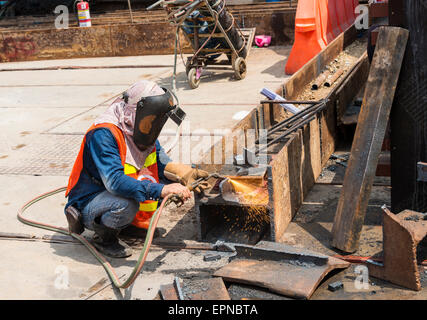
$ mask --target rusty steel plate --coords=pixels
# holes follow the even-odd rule
[[[237,253],[230,263],[214,273],[214,276],[222,277],[226,281],[248,284],[261,287],[266,288],[273,292],[297,299],[309,299],[323,278],[332,270],[342,268],[347,268],[351,263],[335,258],[323,255],[279,243],[261,241],[258,245],[254,246],[242,245],[235,245]]]
[[[189,280],[185,280],[180,283],[181,288],[184,300],[230,300],[230,297],[222,279],[220,278],[207,278],[209,279]],[[164,300],[179,300],[177,292],[173,284],[169,284],[160,286],[160,291],[161,295]]]

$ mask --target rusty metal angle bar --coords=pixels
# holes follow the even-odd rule
[[[410,210],[405,210],[397,214],[392,213],[385,205],[382,208],[384,213],[383,218],[383,264],[370,260],[367,261],[370,276],[376,277],[410,289],[418,291],[421,290],[420,274],[417,264],[417,246],[427,235],[427,221],[424,214]]]

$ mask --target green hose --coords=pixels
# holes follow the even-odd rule
[[[67,229],[46,224],[34,221],[23,217],[23,213],[34,204],[48,197],[65,191],[67,187],[62,187],[43,194],[27,202],[18,212],[17,216],[18,220],[24,224],[72,236],[88,248],[88,249],[102,265],[116,288],[128,288],[136,279],[144,264],[150,248],[155,230],[163,208],[171,202],[175,202],[180,201],[179,196],[175,195],[170,195],[164,198],[161,204],[152,216],[150,222],[143,248],[140,254],[135,266],[127,280],[123,283],[120,283],[119,279],[110,263],[98,252],[94,246],[81,235],[71,232]]]

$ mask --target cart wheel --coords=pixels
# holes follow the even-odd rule
[[[189,72],[191,68],[191,66],[190,61],[187,61],[185,65],[186,74],[188,77]]]
[[[198,88],[198,87],[200,83],[200,78],[201,77],[197,78],[197,68],[194,68],[194,67],[190,69],[188,73],[188,81],[191,88],[194,89]]]
[[[246,71],[247,72],[245,59],[241,57],[239,57],[235,60],[233,68],[235,72],[235,77],[239,80],[244,79],[246,75]]]

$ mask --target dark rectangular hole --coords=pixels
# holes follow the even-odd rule
[[[266,206],[244,206],[203,204],[199,206],[201,235],[203,240],[214,243],[218,240],[229,242],[247,244],[257,244],[269,230],[270,223],[268,210]]]

